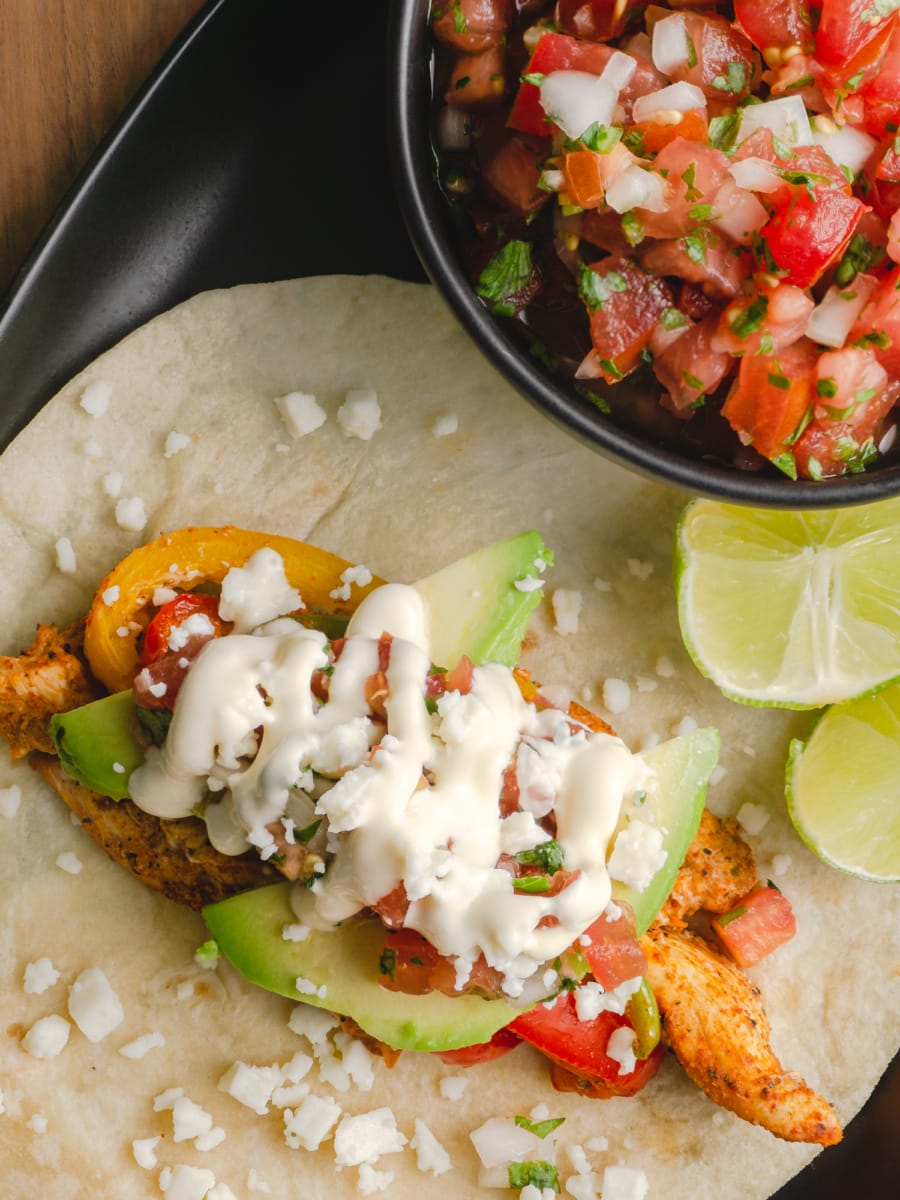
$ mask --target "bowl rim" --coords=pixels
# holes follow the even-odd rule
[[[794,481],[726,467],[658,446],[608,419],[600,410],[536,368],[522,349],[481,304],[455,255],[447,252],[453,241],[448,208],[437,183],[437,161],[430,137],[432,89],[428,16],[431,0],[392,0],[388,29],[386,101],[390,166],[400,210],[413,246],[429,278],[475,344],[518,393],[551,420],[599,453],[653,480],[662,481],[696,494],[732,503],[762,507],[824,509],[874,502],[900,493],[900,462],[870,472],[815,481]]]

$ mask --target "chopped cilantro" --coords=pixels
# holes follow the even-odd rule
[[[540,87],[546,77],[544,73],[530,73],[520,77],[520,82],[531,84],[535,86]]]
[[[574,389],[577,394],[597,408],[605,415],[611,415],[612,410],[610,404],[606,398],[580,383],[574,383]]]
[[[557,872],[563,865],[563,851],[558,841],[552,839],[542,843],[530,850],[524,851],[516,855],[516,861],[523,865],[536,865],[541,867],[550,874]]]
[[[558,366],[558,359],[543,342],[535,342],[530,345],[529,351],[530,355],[550,370],[555,370]]]
[[[820,461],[814,456],[810,456],[807,463],[807,470],[811,479],[818,482],[824,478],[824,473]]]
[[[693,262],[699,264],[705,263],[706,259],[706,246],[702,237],[696,233],[687,235],[682,240],[683,245],[688,258]]]
[[[648,156],[645,144],[643,131],[635,128],[628,131],[622,138],[623,145],[630,151],[638,157],[645,158]]]
[[[702,194],[700,190],[695,187],[696,163],[692,161],[680,177],[686,185],[686,199],[690,202],[699,199]]]
[[[772,136],[773,148],[776,154],[779,158],[787,160],[795,157],[795,153],[789,144],[788,144],[774,134]]]
[[[453,12],[454,32],[460,34],[467,32],[468,28],[467,20],[462,8],[461,0],[455,0],[451,7]]]
[[[623,136],[623,129],[618,126],[605,126],[595,121],[584,132],[579,140],[586,148],[599,153],[609,153]]]
[[[220,951],[217,942],[213,939],[209,939],[199,946],[195,952],[194,957],[198,963],[205,965],[214,965],[217,961],[220,955]]]
[[[868,267],[877,264],[884,255],[883,248],[874,246],[861,233],[854,233],[845,252],[838,265],[835,272],[835,282],[840,288],[849,285],[858,273],[866,271]]]
[[[773,372],[769,372],[767,377],[769,384],[780,390],[790,390],[790,381],[785,375]]]
[[[814,83],[814,77],[811,75],[805,75],[790,83],[785,87],[784,91],[798,90]]]
[[[514,238],[496,253],[481,273],[475,290],[478,295],[492,303],[492,312],[497,315],[515,316],[515,304],[510,300],[532,282],[534,276],[531,243]]]
[[[509,1187],[518,1191],[529,1185],[539,1189],[548,1188],[558,1192],[560,1188],[557,1168],[553,1165],[544,1161],[511,1162],[508,1166]]]
[[[733,148],[741,118],[739,113],[715,117],[709,122],[708,140],[710,145],[726,153]]]
[[[690,324],[690,319],[682,312],[676,308],[667,308],[661,312],[659,319],[664,329],[669,331],[685,327]]]
[[[768,296],[759,295],[745,308],[737,312],[730,321],[730,330],[738,338],[745,339],[752,333],[757,332],[761,327],[762,323],[766,316],[768,308]]]
[[[711,217],[713,210],[712,205],[708,204],[703,204],[699,205],[694,205],[689,211],[689,215],[691,219],[697,222],[702,222],[707,220]]]
[[[514,1119],[516,1125],[527,1130],[539,1138],[543,1139],[551,1132],[560,1126],[566,1119],[562,1117],[556,1118],[550,1118],[536,1123],[525,1116],[516,1116]]]
[[[600,367],[610,376],[616,380],[623,378],[622,373],[611,359],[599,359]]]
[[[381,953],[379,960],[379,973],[393,980],[396,978],[396,973],[397,957],[396,950],[390,947],[385,947]]]
[[[471,81],[471,76],[460,76],[456,81],[454,85],[454,89],[457,90],[461,89],[469,85]]]
[[[880,349],[888,349],[892,344],[891,339],[885,331],[877,330],[873,330],[862,335],[851,343],[851,345],[862,348],[871,347],[876,347]]]
[[[136,705],[135,709],[137,716],[138,722],[142,730],[155,746],[161,746],[165,739],[172,719],[172,712],[167,709],[147,709]]]
[[[633,247],[638,245],[644,239],[644,225],[632,210],[623,214],[621,218],[621,228],[628,244]]]
[[[728,63],[725,76],[717,76],[712,79],[711,83],[713,87],[720,91],[735,95],[745,90],[747,85],[747,68],[745,63],[733,61]]]
[[[877,459],[878,453],[873,439],[869,438],[860,445],[853,439],[848,437],[840,440],[839,445],[839,451],[841,459],[845,464],[849,473],[856,474],[864,472],[867,466]]]
[[[624,276],[617,272],[610,271],[603,275],[589,267],[582,266],[579,287],[579,295],[591,312],[602,311],[606,303],[614,293],[622,293],[628,290],[628,283]]]
[[[307,844],[311,841],[321,824],[322,819],[321,817],[299,831],[295,831],[295,839],[303,844]]]
[[[696,46],[685,25],[685,35],[687,46],[687,66],[689,70],[696,66],[698,62],[698,58]]]
[[[796,480],[798,477],[796,463],[793,453],[789,452],[785,452],[771,460],[774,466],[775,466],[791,479]],[[741,915],[737,910],[730,918]]]
[[[837,385],[834,377],[826,377],[818,380],[816,386],[816,392],[817,396],[828,399],[834,398],[837,393]]]
[[[549,876],[545,874],[539,875],[529,875],[514,877],[512,881],[513,889],[517,892],[531,894],[541,894],[549,891],[551,881]]]

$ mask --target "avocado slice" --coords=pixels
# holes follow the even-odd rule
[[[553,557],[537,531],[526,531],[504,541],[486,546],[452,563],[413,585],[425,601],[429,617],[432,662],[451,669],[464,653],[476,664],[497,663],[510,667],[516,666],[532,613],[541,601],[542,589],[536,585],[541,567],[552,565]]]
[[[449,997],[439,993],[411,996],[384,988],[377,982],[378,960],[383,943],[383,927],[377,917],[355,918],[329,931],[311,930],[304,942],[287,941],[282,935],[283,926],[303,921],[290,904],[291,883],[284,882],[241,894],[205,907],[202,914],[221,951],[250,982],[282,995],[348,1016],[370,1035],[399,1050],[440,1051],[485,1042],[519,1014],[502,1000],[486,1000],[472,996]],[[323,996],[297,990],[297,978],[326,989]]]
[[[540,603],[541,589],[521,590],[514,583],[537,576],[538,563],[552,564],[552,556],[537,531],[527,531],[506,540],[481,548],[414,585],[426,602],[433,642],[432,659],[438,665],[453,667],[464,653],[477,664],[495,662],[514,667],[534,608]],[[127,785],[131,772],[145,760],[131,692],[122,692],[51,718],[50,733],[61,761],[69,775],[92,790],[117,800],[129,797]],[[114,764],[125,768],[124,772],[115,769]]]
[[[118,800],[129,798],[128,780],[132,771],[144,761],[144,748],[138,736],[138,720],[131,690],[110,695],[62,714],[56,714],[50,719],[49,731],[62,765],[69,776],[97,793]]]
[[[667,853],[666,861],[643,891],[639,892],[621,882],[613,881],[613,899],[628,902],[635,914],[638,936],[646,931],[670,893],[678,870],[697,831],[704,806],[709,779],[718,761],[720,738],[715,728],[701,728],[661,744],[643,753],[644,760],[656,774],[648,790],[648,808],[653,816],[653,823],[665,831],[662,845]]]

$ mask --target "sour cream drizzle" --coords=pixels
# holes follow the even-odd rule
[[[611,897],[605,858],[626,797],[646,786],[649,771],[615,736],[572,728],[566,713],[526,703],[510,670],[494,664],[476,668],[471,692],[444,694],[431,714],[424,698],[430,662],[427,614],[420,594],[411,587],[389,583],[365,597],[348,625],[346,642],[330,677],[328,700],[322,704],[312,693],[313,674],[329,665],[324,636],[285,619],[211,641],[199,653],[181,687],[166,741],[130,778],[131,795],[139,807],[166,819],[203,811],[212,844],[229,855],[273,842],[266,826],[283,818],[294,796],[318,783],[314,812],[327,820],[329,867],[312,888],[318,922],[328,925],[345,920],[403,884],[410,904],[405,922],[456,962],[460,984],[480,954],[503,975],[506,993],[519,996],[528,977],[563,951],[602,914]],[[502,817],[498,803],[505,769],[523,744],[540,756],[542,779],[555,785],[556,834],[567,869],[581,873],[555,896],[517,893],[510,873],[496,865],[501,856],[529,850],[550,838],[529,810]],[[385,632],[393,636],[387,670],[386,725],[373,720],[365,695],[365,681],[379,669],[379,640]],[[252,558],[241,578],[249,611],[267,610],[250,585],[255,577]],[[278,589],[284,584],[268,558],[258,586]],[[323,793],[321,775],[336,781]]]

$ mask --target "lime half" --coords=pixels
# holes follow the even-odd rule
[[[897,796],[900,777],[900,687],[894,686],[871,697],[831,707],[818,719],[807,741],[793,740],[787,765],[786,788],[788,811],[800,836],[825,862],[858,877],[879,882],[900,882],[900,803]]]
[[[729,697],[745,703],[800,708],[821,707],[870,693],[900,678],[900,502],[899,498],[868,505],[823,512],[756,510],[705,500],[694,501],[683,513],[677,530],[675,560],[679,619],[684,642],[700,671],[712,679]]]

